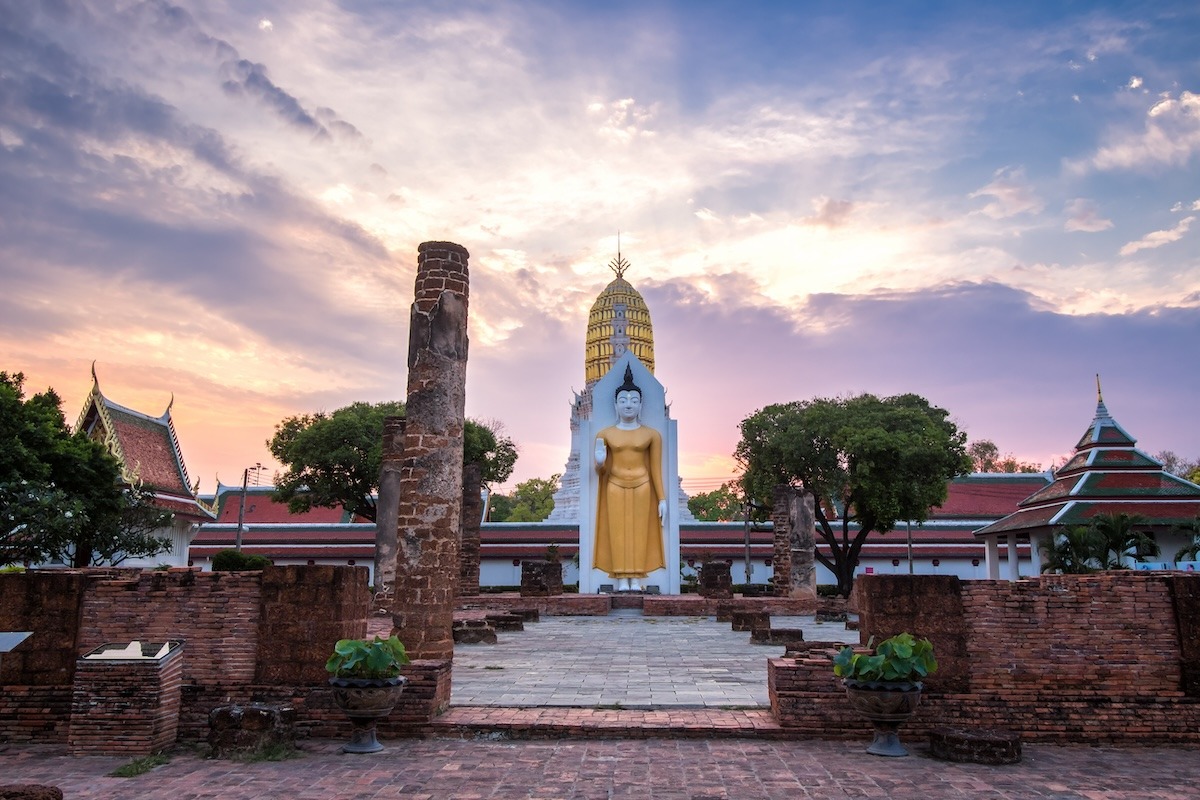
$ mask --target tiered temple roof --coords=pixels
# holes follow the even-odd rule
[[[113,402],[102,394],[93,364],[93,385],[75,427],[76,432],[84,431],[89,438],[104,443],[121,465],[122,478],[129,486],[137,486],[151,494],[156,505],[183,518],[198,521],[212,521],[215,514],[197,498],[195,488],[190,484],[171,414],[172,399],[161,416],[153,417]]]
[[[1136,447],[1136,440],[1113,419],[1099,393],[1095,417],[1078,442],[1073,457],[1057,472],[1054,482],[1020,502],[1017,511],[976,531],[977,536],[1014,533],[1045,533],[1070,525],[1086,524],[1097,515],[1122,514],[1141,517],[1147,529],[1168,530],[1200,517],[1200,486],[1165,471],[1162,464]]]

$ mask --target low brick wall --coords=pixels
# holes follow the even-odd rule
[[[467,610],[487,609],[492,610],[536,609],[542,616],[607,616],[611,609],[610,595],[595,595],[563,594],[547,597],[523,597],[513,593],[485,594],[468,598],[460,598],[456,608]]]
[[[906,630],[934,641],[940,669],[927,683],[921,707],[904,728],[910,739],[940,725],[1005,728],[1020,731],[1027,741],[1111,744],[1200,743],[1200,695],[1185,677],[1188,662],[1199,646],[1196,599],[1200,576],[1141,573],[1109,573],[1095,576],[1050,576],[1018,582],[986,581],[962,582],[937,576],[875,576],[860,579],[856,590],[863,643]],[[799,733],[832,738],[859,738],[870,726],[851,711],[830,663],[833,651],[810,650],[803,659],[770,659],[768,673],[772,709],[781,724]]]
[[[791,616],[810,615],[815,613],[816,601],[810,598],[766,597],[744,597],[736,594],[731,598],[711,598],[691,594],[687,595],[646,595],[643,604],[643,615],[651,616],[731,616],[733,612],[749,612],[762,611],[775,616]]]
[[[270,567],[261,572],[213,573],[190,569],[151,571],[113,569],[36,571],[0,575],[0,630],[32,630],[35,634],[0,661],[0,742],[67,743],[78,656],[107,642],[182,640],[187,644],[180,675],[179,738],[193,739],[206,737],[209,711],[220,704],[252,702],[265,692],[287,693],[300,686],[305,693],[325,683],[324,662],[337,639],[365,637],[369,598],[365,567],[292,566]],[[434,709],[440,701],[437,691],[449,696],[448,669],[445,688],[432,691],[426,702]]]

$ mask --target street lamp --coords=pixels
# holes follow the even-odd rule
[[[239,508],[238,521],[238,525],[236,533],[235,548],[237,551],[241,551],[244,528],[244,518],[249,476],[251,471],[255,472],[255,484],[258,485],[259,475],[264,468],[261,463],[257,463],[252,467],[248,467],[244,469]]]

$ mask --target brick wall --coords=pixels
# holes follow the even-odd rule
[[[106,642],[185,640],[186,657],[181,660],[179,724],[181,738],[199,738],[206,732],[208,711],[220,704],[251,701],[264,692],[307,693],[327,679],[323,666],[337,639],[365,637],[369,597],[366,567],[290,566],[243,573],[209,573],[185,569],[162,571],[73,570],[0,575],[0,630],[34,630],[34,635],[0,662],[3,678],[0,690],[0,742],[67,742],[77,657]]]
[[[80,659],[76,665],[68,743],[72,755],[105,755],[146,756],[170,747],[175,743],[180,715],[183,654],[183,646],[178,646],[162,659],[142,661]]]
[[[980,581],[958,583],[939,576],[873,576],[860,578],[856,591],[863,642],[905,630],[934,641],[940,671],[928,681],[921,707],[905,728],[911,738],[937,725],[996,727],[1021,731],[1027,740],[1130,744],[1200,742],[1200,695],[1185,677],[1185,667],[1200,649],[1197,594],[1200,577],[1143,573],[1111,573],[1094,576],[1049,576],[1020,582]],[[859,738],[870,727],[850,710],[839,681],[831,674],[830,653],[812,651],[802,659],[772,659],[768,665],[772,709],[783,726],[830,737]],[[953,615],[955,603],[961,603],[961,616]],[[951,641],[943,655],[938,642]]]

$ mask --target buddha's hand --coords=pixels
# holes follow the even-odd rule
[[[665,500],[660,500],[658,504],[658,514],[660,521],[665,520],[666,509],[666,505],[667,505]]]
[[[595,461],[597,466],[601,466],[605,463],[607,455],[607,449],[606,444],[603,438],[597,437],[595,444]]]

